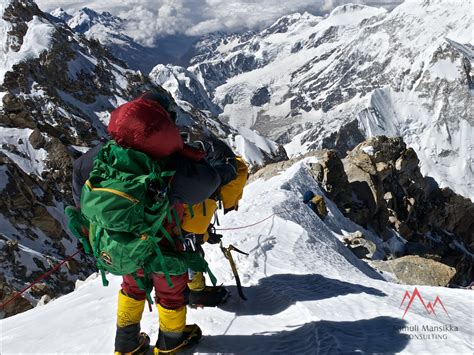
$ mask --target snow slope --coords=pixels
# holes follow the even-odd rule
[[[246,187],[240,211],[220,217],[222,228],[240,226],[261,220],[275,213],[273,217],[253,227],[225,232],[224,241],[250,253],[248,257],[234,254],[248,301],[239,300],[229,266],[216,246],[205,247],[207,258],[218,279],[231,289],[233,295],[222,308],[188,310],[188,321],[199,323],[205,336],[200,344],[192,350],[198,353],[230,353],[253,354],[269,353],[306,354],[320,353],[326,354],[364,352],[369,353],[391,353],[468,354],[473,352],[473,291],[421,286],[417,288],[426,302],[433,301],[439,296],[449,316],[437,304],[436,315],[428,314],[419,301],[415,301],[403,319],[403,313],[407,303],[400,309],[400,304],[406,291],[413,292],[414,288],[387,282],[345,248],[339,240],[345,232],[354,232],[356,226],[343,217],[334,205],[328,199],[329,215],[323,223],[301,200],[303,192],[309,189],[321,193],[305,167],[306,159],[267,181],[257,180]],[[1,321],[1,354],[18,353],[110,353],[113,348],[115,325],[115,308],[120,279],[109,275],[110,287],[102,287],[100,278],[94,274],[72,293],[32,310]],[[157,313],[145,311],[141,327],[149,333],[154,342],[157,337]],[[423,327],[441,327],[435,332]]]

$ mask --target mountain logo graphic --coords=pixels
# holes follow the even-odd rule
[[[441,306],[444,311],[449,318],[450,317],[441,299],[437,295],[433,303],[430,302],[426,303],[422,296],[416,287],[411,295],[407,290],[405,293],[399,308],[401,308],[407,299],[409,300],[402,318],[403,319],[412,305],[416,297],[421,302],[428,314],[433,314],[437,317],[435,310],[437,305]]]

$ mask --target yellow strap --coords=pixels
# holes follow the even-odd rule
[[[196,333],[197,328],[194,328],[194,329],[189,335],[186,340],[185,340],[180,344],[176,347],[172,349],[168,350],[161,350],[155,347],[154,349],[154,353],[155,355],[162,354],[169,354],[175,352],[180,349],[187,346],[188,345],[190,340]]]
[[[107,192],[111,193],[128,200],[135,204],[137,204],[141,201],[134,197],[124,192],[118,190],[107,188],[97,188],[92,185],[88,179],[85,184],[92,191],[100,191]]]
[[[134,355],[145,354],[148,350],[144,353],[137,353],[138,350],[143,346],[144,342],[143,341],[138,345],[139,346],[130,352],[123,353],[116,351],[115,350],[114,355]],[[142,337],[142,339],[147,339],[144,337]],[[147,333],[140,333],[142,334],[146,334]],[[146,340],[147,342],[150,340]],[[145,336],[148,337],[147,335]]]

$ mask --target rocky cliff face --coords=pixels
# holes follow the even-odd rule
[[[395,253],[390,252],[390,257],[399,257],[405,255],[416,255],[435,260],[454,268],[456,272],[447,283],[464,286],[468,286],[474,276],[474,241],[472,231],[474,227],[474,222],[471,217],[474,212],[474,205],[470,200],[455,193],[450,188],[440,188],[432,177],[423,177],[420,171],[419,160],[414,150],[407,147],[400,137],[390,138],[384,136],[377,136],[361,143],[341,160],[333,150],[326,151],[321,157],[319,162],[311,165],[314,177],[326,191],[328,197],[334,200],[344,215],[360,225],[375,231],[390,246],[394,230],[404,243]]]
[[[343,5],[324,18],[305,14],[286,15],[264,31],[239,35],[212,35],[200,42],[196,49],[198,53],[191,61],[187,71],[201,82],[211,99],[220,111],[219,115],[233,126],[249,128],[284,145],[290,157],[333,144],[336,132],[348,125],[357,138],[379,135],[402,136],[405,142],[412,147],[420,158],[422,173],[432,175],[443,186],[449,186],[463,195],[474,199],[472,142],[468,137],[474,136],[472,108],[472,40],[471,31],[472,17],[468,2],[459,2],[457,6],[441,1],[427,1],[417,0],[403,3],[390,12],[360,5]],[[355,139],[340,146],[342,154],[356,146],[360,139]]]
[[[75,238],[68,233],[63,212],[65,205],[72,204],[71,187],[72,160],[98,141],[104,135],[109,111],[151,85],[137,73],[124,69],[120,61],[116,60],[97,42],[87,40],[42,12],[32,0],[10,0],[1,2],[0,21],[3,62],[0,71],[0,88],[2,101],[0,107],[0,188],[2,197],[0,201],[0,248],[2,252],[0,263],[1,303],[77,249]],[[73,290],[75,279],[86,276],[94,270],[92,262],[81,256],[70,262],[47,280],[34,288],[2,310],[4,316],[8,316],[33,306],[43,295],[51,297]]]
[[[283,162],[269,165],[253,174],[250,179],[267,179],[288,168],[303,158],[309,158],[308,168],[325,193],[326,203],[330,200],[334,201],[343,215],[359,225],[357,231],[348,234],[340,240],[357,256],[368,261],[371,266],[394,277],[387,276],[389,280],[409,284],[424,284],[436,286],[466,287],[470,285],[474,276],[474,239],[472,234],[474,205],[469,199],[455,193],[450,188],[441,188],[432,177],[423,177],[420,171],[420,162],[414,150],[406,145],[400,137],[376,136],[360,143],[341,160],[336,150],[315,150]],[[330,219],[323,222],[331,224]]]

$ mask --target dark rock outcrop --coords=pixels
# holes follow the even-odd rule
[[[250,103],[254,106],[261,106],[269,102],[270,100],[270,94],[267,87],[262,87],[255,92],[251,98]]]
[[[3,317],[8,317],[28,310],[33,308],[33,305],[24,298],[22,297],[17,297],[6,305],[1,311],[3,313]],[[1,280],[0,283],[0,303],[8,302],[17,292]]]
[[[400,137],[377,136],[361,143],[340,160],[336,151],[326,151],[321,157],[318,163],[311,165],[311,173],[344,214],[359,225],[372,229],[385,240],[391,236],[390,229],[394,230],[412,245],[404,251],[433,259],[434,258],[458,271],[451,282],[463,286],[469,284],[474,277],[472,252],[473,254],[474,205],[470,200],[455,193],[449,188],[440,189],[432,179],[421,174],[419,166],[419,160],[413,149],[407,147]],[[414,249],[413,245],[422,246]]]
[[[353,120],[348,123],[341,126],[339,130],[332,133],[328,137],[323,138],[322,143],[322,148],[327,149],[335,150],[340,158],[346,157],[348,151],[352,150],[356,145],[364,141],[365,137],[359,129],[359,125],[357,120]]]
[[[38,128],[37,128],[33,130],[29,137],[29,141],[31,145],[34,149],[39,149],[44,148],[44,147],[46,143],[46,139]]]

